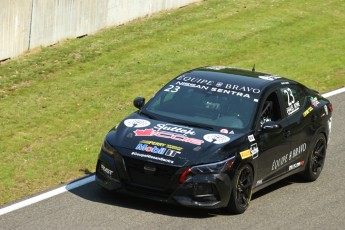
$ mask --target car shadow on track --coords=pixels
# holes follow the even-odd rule
[[[226,210],[218,209],[214,209],[206,210],[208,209],[187,208],[182,206],[158,202],[130,196],[107,191],[103,189],[95,182],[92,182],[87,184],[69,191],[69,192],[82,198],[94,202],[101,203],[109,205],[138,210],[176,217],[191,218],[207,218],[214,217],[220,215],[231,215],[224,211]],[[291,184],[298,183],[303,183],[303,181],[298,178],[293,176],[285,179],[261,190],[253,195],[252,200],[257,199],[268,194],[276,191],[282,188]]]

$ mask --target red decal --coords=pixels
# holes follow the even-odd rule
[[[153,129],[147,129],[143,130],[134,130],[135,136],[154,136],[163,138],[170,139],[178,141],[185,142],[197,145],[201,145],[205,141],[193,138],[190,138],[184,135],[169,132],[161,131],[163,132],[156,131]]]

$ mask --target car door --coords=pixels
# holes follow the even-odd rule
[[[286,127],[285,134],[291,142],[291,146],[288,152],[287,163],[287,167],[283,168],[281,173],[287,172],[295,169],[303,165],[304,163],[303,159],[305,159],[307,147],[310,143],[311,135],[308,128],[310,124],[310,120],[306,119],[303,114],[308,108],[306,108],[306,95],[302,87],[296,84],[291,84],[291,83],[280,86],[278,91],[280,95],[282,104],[284,117],[286,117]]]
[[[257,161],[256,185],[258,186],[267,182],[277,177],[282,173],[282,169],[288,162],[288,156],[291,146],[290,126],[282,105],[282,99],[279,86],[277,87],[269,92],[268,92],[267,96],[263,98],[260,108],[260,113],[258,117],[257,126],[258,133],[257,138],[257,142],[259,150],[259,154]],[[272,132],[264,131],[263,132],[262,127],[267,122],[273,122],[281,128],[277,131]]]

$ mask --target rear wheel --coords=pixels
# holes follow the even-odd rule
[[[325,136],[323,134],[319,134],[316,140],[312,149],[312,151],[309,156],[308,162],[305,170],[302,175],[305,180],[308,181],[315,181],[319,176],[323,168],[325,160],[326,154],[326,150],[327,144]]]
[[[236,172],[234,178],[233,183],[233,191],[232,191],[229,203],[226,210],[233,214],[240,214],[244,212],[247,208],[249,205],[251,198],[252,194],[253,176],[253,172],[252,168],[248,165],[244,165]]]

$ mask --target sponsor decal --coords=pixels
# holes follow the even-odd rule
[[[255,143],[250,146],[250,151],[253,158],[254,159],[258,157],[259,150],[257,144],[258,143]]]
[[[138,129],[134,131],[135,136],[144,137],[150,136],[154,136],[162,138],[170,139],[174,140],[188,143],[196,145],[201,145],[205,141],[194,138],[191,138],[184,135],[170,132],[162,131],[157,131],[151,128],[152,129],[146,129],[142,130]]]
[[[152,146],[147,144],[140,143],[136,146],[135,150],[137,150],[141,151],[155,154],[164,155],[171,157],[175,157],[177,155],[175,154],[180,154],[181,152],[176,150],[170,149],[169,149],[165,147]]]
[[[289,166],[289,171],[293,170],[299,167],[304,165],[304,161],[299,161],[301,162],[298,162]]]
[[[318,97],[313,97],[315,98],[311,97],[310,100],[311,103],[314,108],[318,107],[319,103],[320,103],[317,98]]]
[[[209,66],[207,67],[206,68],[206,69],[217,70],[221,70],[227,68],[226,66]]]
[[[258,94],[262,91],[260,89],[247,86],[243,85],[239,85],[221,82],[216,82],[214,81],[201,78],[188,76],[184,74],[176,78],[177,81],[176,84],[177,85],[185,86],[193,88],[197,88],[205,90],[209,90],[213,92],[221,93],[226,94],[250,98],[250,94]],[[175,88],[171,86],[171,90],[177,92]]]
[[[221,128],[220,133],[228,134],[230,132],[226,129],[222,129]]]
[[[151,145],[155,145],[160,147],[164,147],[175,150],[179,151],[183,150],[183,148],[178,146],[162,143],[154,141],[147,140],[143,140],[139,142],[141,143]]]
[[[163,155],[166,152],[167,148],[160,147],[162,148],[155,146],[150,146],[146,144],[140,144],[140,143],[136,146],[135,150],[138,150],[147,152],[152,153],[159,154]]]
[[[158,124],[153,128],[157,131],[161,131],[161,130],[174,132],[175,133],[179,133],[185,135],[195,135],[195,130],[194,132],[193,128],[192,128],[181,126],[170,124]]]
[[[251,142],[254,142],[255,141],[254,134],[253,136],[252,134],[248,136],[248,140]]]
[[[304,143],[299,146],[295,148],[288,153],[284,155],[278,159],[273,161],[271,171],[276,170],[280,168],[289,162],[294,159],[301,154],[306,151],[306,147],[307,147],[306,143]]]
[[[103,172],[108,175],[111,176],[112,176],[112,175],[114,171],[111,170],[106,167],[102,164],[100,165],[101,167],[102,172]]]
[[[220,134],[207,134],[202,138],[208,142],[216,144],[222,144],[227,142],[230,141],[230,138],[224,135]]]
[[[261,185],[263,181],[262,179],[261,179],[257,181],[256,185]]]
[[[177,81],[176,84],[179,85],[188,87],[201,89],[206,90],[208,90],[210,86],[201,85],[193,83],[183,82]]]
[[[303,112],[303,116],[306,117],[313,109],[314,108],[310,107],[305,111]]]
[[[288,82],[281,82],[281,85],[288,85],[290,83]]]
[[[263,76],[259,76],[260,80],[261,79],[272,81],[280,78],[282,77],[271,75],[267,75]]]
[[[255,102],[256,102],[260,101],[257,99],[252,100]]]
[[[328,109],[327,105],[324,105],[324,109],[327,116],[329,112]]]
[[[286,109],[288,115],[290,115],[292,114],[298,110],[299,110],[300,105],[299,101],[295,101],[295,98],[291,89],[289,88],[288,88],[284,90],[284,94],[288,95],[287,96],[288,107]]]
[[[174,162],[173,160],[162,158],[164,157],[158,157],[150,155],[138,153],[139,152],[132,152],[131,154],[132,156],[136,156],[142,158],[151,159],[161,161],[167,163],[173,164]]]
[[[140,119],[128,119],[124,121],[125,126],[130,127],[140,128],[149,126],[150,124],[150,122],[146,120]]]
[[[177,80],[187,82],[199,84],[203,85],[207,85],[211,86],[214,85],[215,82],[210,80],[200,78],[196,77],[187,76],[184,74],[176,78]]]
[[[251,157],[251,153],[249,149],[241,152],[240,153],[241,159],[245,159]]]
[[[218,82],[217,84],[216,82],[216,87],[220,88],[221,87],[222,87],[224,83],[220,82]]]

